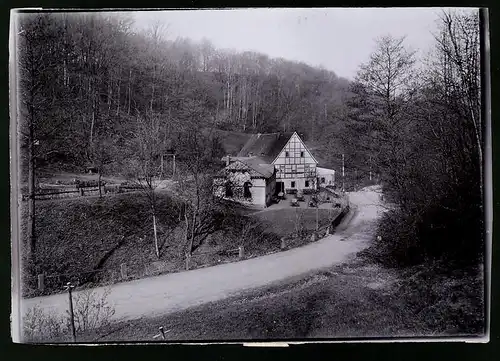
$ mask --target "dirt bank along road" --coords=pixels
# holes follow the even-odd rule
[[[347,216],[344,224],[340,225],[337,233],[302,247],[257,258],[190,271],[164,275],[121,283],[111,286],[108,300],[115,308],[114,320],[131,319],[161,315],[204,303],[218,300],[237,294],[242,291],[263,286],[340,263],[355,255],[357,251],[362,250],[373,236],[372,231],[373,222],[377,219],[381,210],[379,206],[379,194],[374,187],[350,194],[350,201],[353,206],[354,217]],[[68,297],[67,293],[21,300],[21,313],[36,305],[52,313],[64,314],[68,308]],[[105,288],[100,287],[94,290],[100,293],[104,292]]]

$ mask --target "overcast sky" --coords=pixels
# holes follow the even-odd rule
[[[430,48],[433,40],[431,32],[436,30],[436,19],[441,10],[437,8],[414,8],[312,9],[269,9],[170,11],[154,12],[136,12],[134,15],[137,27],[144,28],[157,18],[169,25],[168,38],[174,39],[179,36],[198,41],[204,37],[210,40],[216,47],[243,51],[248,50],[261,52],[273,57],[280,57],[291,60],[302,61],[314,66],[321,65],[340,76],[352,79],[361,63],[366,61],[374,46],[374,38],[382,35],[407,36],[406,44],[423,54]]]

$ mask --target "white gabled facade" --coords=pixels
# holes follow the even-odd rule
[[[330,186],[334,186],[335,184],[335,170],[326,168],[318,167],[317,166],[318,185],[322,187]]]
[[[272,163],[275,167],[276,171],[276,186],[278,190],[297,189],[316,189],[317,169],[316,169],[318,162],[307,148],[295,131],[279,154]]]

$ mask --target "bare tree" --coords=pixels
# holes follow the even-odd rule
[[[160,120],[158,116],[152,115],[146,116],[137,116],[137,125],[134,142],[135,143],[136,155],[129,163],[130,171],[130,176],[134,182],[144,194],[149,202],[151,213],[156,256],[160,258],[157,230],[157,190],[163,181],[159,177],[161,172],[160,160],[163,153],[163,138],[160,132]]]
[[[373,117],[374,125],[370,124],[368,128],[369,133],[376,130],[376,136],[371,138],[370,152],[369,156],[371,164],[373,157],[377,157],[377,166],[398,191],[402,206],[405,202],[404,183],[401,178],[402,174],[398,171],[407,161],[407,156],[411,154],[405,141],[411,130],[411,117],[405,116],[418,88],[415,79],[415,52],[407,49],[404,45],[405,37],[397,38],[385,36],[376,40],[376,48],[367,63],[361,65],[357,75],[357,82],[366,88],[369,101],[374,112]]]
[[[443,85],[448,102],[453,102],[454,108],[461,116],[468,121],[473,132],[478,154],[480,176],[482,180],[482,164],[483,160],[482,141],[482,129],[480,113],[480,73],[479,65],[480,61],[479,16],[478,11],[470,12],[443,11],[440,18],[440,32],[435,35],[438,64],[433,74]]]
[[[368,62],[361,65],[357,75],[357,81],[365,86],[377,97],[382,100],[385,117],[393,126],[395,121],[399,120],[397,116],[401,109],[411,98],[415,91],[415,78],[414,74],[415,60],[415,52],[407,49],[404,45],[405,37],[397,38],[390,36],[384,36],[376,40],[376,49],[371,55]]]
[[[61,122],[52,122],[48,114],[50,110],[50,104],[48,100],[50,92],[48,85],[52,76],[57,75],[56,60],[57,49],[53,44],[58,28],[57,24],[52,21],[51,17],[45,14],[33,15],[27,14],[20,17],[17,35],[19,43],[17,49],[17,69],[12,71],[18,71],[20,92],[20,133],[22,137],[22,144],[27,148],[28,188],[28,215],[27,236],[29,244],[28,249],[28,258],[32,263],[36,259],[35,204],[36,178],[36,161],[45,145],[45,138],[58,129]]]
[[[151,52],[152,74],[151,89],[150,110],[152,113],[156,94],[155,92],[157,87],[157,80],[161,74],[162,66],[162,59],[160,59],[160,47],[163,39],[168,28],[168,25],[164,23],[159,20],[155,20],[151,25],[147,32],[152,44]]]
[[[102,198],[102,188],[103,184],[102,177],[109,169],[108,168],[114,164],[116,160],[116,155],[112,153],[115,149],[115,146],[110,139],[100,139],[96,137],[95,141],[91,149],[91,157],[92,157],[94,166],[97,168],[98,175],[98,179],[99,197]]]

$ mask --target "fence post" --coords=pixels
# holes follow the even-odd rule
[[[185,263],[186,271],[188,271],[190,266],[190,261],[191,255],[187,254],[186,255]]]
[[[286,248],[286,241],[285,237],[282,237],[281,239],[281,243],[280,247],[282,251],[283,250]]]
[[[122,279],[126,279],[127,278],[127,274],[126,263],[122,263],[120,269],[121,271],[121,275]]]
[[[311,236],[311,242],[315,242],[317,240],[317,236],[315,231]]]
[[[64,287],[64,289],[68,291],[69,301],[69,308],[70,320],[72,335],[72,341],[76,343],[76,333],[74,317],[73,305],[72,294],[72,290],[75,286],[70,283],[72,282],[68,282]]]
[[[243,259],[244,257],[244,246],[239,246],[239,259]]]
[[[83,188],[79,188],[80,194],[82,196],[84,196],[84,193]]]
[[[326,230],[326,235],[330,235],[330,226],[328,226]]]
[[[44,291],[44,274],[39,274],[38,277],[38,290],[40,291]]]

